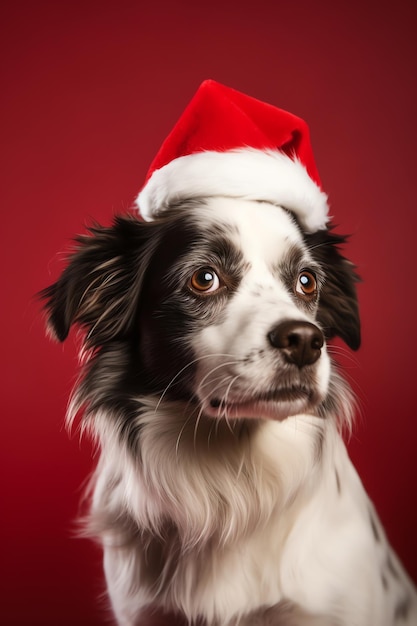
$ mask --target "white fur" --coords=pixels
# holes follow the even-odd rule
[[[307,232],[312,232],[325,228],[328,218],[327,196],[309,176],[301,162],[296,159],[292,159],[280,151],[264,151],[248,148],[224,152],[207,151],[177,158],[160,169],[155,171],[137,198],[137,204],[144,219],[150,220],[180,201],[195,198],[224,196],[265,201],[284,207],[294,212]]]
[[[318,418],[300,414],[283,422],[266,421],[247,450],[216,449],[215,440],[212,447],[203,438],[192,445],[194,426],[182,432],[184,415],[176,405],[157,409],[151,407],[138,418],[144,426],[143,465],[147,470],[137,466],[107,445],[103,447],[102,463],[99,467],[93,512],[101,516],[103,507],[110,507],[115,515],[127,507],[139,524],[157,534],[164,516],[172,519],[181,531],[182,552],[174,577],[165,590],[154,594],[133,584],[141,568],[146,567],[139,546],[119,547],[120,537],[116,528],[103,534],[106,571],[110,595],[119,624],[134,625],[140,607],[155,603],[169,610],[181,610],[191,621],[201,615],[224,624],[263,605],[271,606],[288,599],[312,615],[330,615],[331,623],[346,626],[392,626],[395,606],[399,593],[414,593],[405,574],[391,553],[402,580],[391,579],[389,592],[384,592],[380,579],[383,554],[389,550],[384,537],[382,545],[376,545],[369,522],[369,502],[333,423],[326,424],[323,463],[314,464],[314,434]],[[109,499],[109,478],[120,474],[122,478]],[[218,539],[213,541],[213,533],[224,515],[224,526]],[[414,598],[414,607],[406,624],[416,624],[417,606]],[[336,468],[342,487],[342,497],[337,493]]]
[[[212,416],[205,398],[218,394],[234,399],[269,386],[274,374],[274,360],[266,349],[266,330],[283,319],[314,320],[314,314],[298,306],[274,272],[274,263],[293,244],[303,245],[300,233],[288,213],[269,204],[218,198],[197,209],[195,217],[204,231],[211,223],[234,226],[227,231],[244,254],[248,269],[220,322],[201,330],[191,339],[198,363],[195,384],[202,405],[198,416],[193,406],[156,397],[137,397],[137,425],[141,427],[136,456],[122,448],[113,416],[99,413],[94,416],[93,429],[102,451],[94,482],[91,523],[103,544],[106,577],[113,609],[120,626],[140,624],[140,612],[148,607],[183,613],[191,623],[203,616],[209,626],[261,625],[394,626],[417,624],[417,601],[415,591],[388,544],[363,487],[349,459],[337,426],[337,415],[322,418],[294,403],[267,416],[260,414],[240,431],[239,421],[226,413]],[[317,396],[324,397],[328,389],[331,365],[325,345],[315,367]],[[152,585],[148,581],[153,572],[146,546],[162,543],[167,554]],[[399,613],[402,600],[408,605],[406,618]],[[349,406],[349,396],[341,389],[341,403]],[[244,362],[249,353],[254,360]]]

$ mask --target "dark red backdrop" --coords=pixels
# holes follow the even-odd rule
[[[71,343],[62,347],[46,341],[38,309],[30,297],[57,276],[62,260],[59,253],[91,217],[107,224],[114,213],[128,209],[160,144],[202,79],[210,77],[303,116],[310,124],[317,162],[340,231],[353,233],[348,255],[356,261],[365,280],[360,289],[364,341],[360,353],[345,359],[347,373],[359,395],[362,414],[349,447],[397,550],[416,580],[417,576],[416,447],[415,314],[416,180],[416,47],[414,2],[355,2],[345,3],[304,1],[251,3],[247,7],[240,1],[142,3],[138,1],[31,2],[3,3],[2,62],[2,256],[2,437],[2,512],[1,623],[8,624],[74,625],[106,623],[99,597],[101,591],[100,554],[90,543],[71,537],[81,486],[93,463],[89,443],[69,438],[63,427],[64,412],[75,371],[75,349]]]

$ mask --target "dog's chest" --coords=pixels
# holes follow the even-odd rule
[[[174,530],[158,553],[160,566],[154,572],[159,588],[157,601],[171,609],[183,611],[190,619],[204,615],[209,622],[217,620],[224,625],[237,614],[246,614],[262,606],[272,606],[289,599],[314,614],[326,613],[329,607],[346,604],[339,610],[353,620],[357,610],[366,615],[375,615],[383,605],[381,580],[378,574],[379,553],[387,547],[376,542],[369,521],[369,504],[356,473],[349,461],[342,441],[329,431],[320,451],[317,445],[317,423],[299,416],[290,423],[269,425],[252,444],[253,475],[249,476],[248,467],[228,475],[219,469],[227,461],[221,455],[206,473],[197,463],[186,479],[182,471],[172,477],[173,483],[165,486],[171,490],[177,489],[175,507],[171,508]],[[343,602],[347,588],[354,590],[349,605]],[[369,597],[378,598],[376,606],[370,607]],[[381,613],[379,623],[383,624],[384,617]]]
[[[171,523],[162,543],[154,542],[153,555],[159,565],[151,568],[159,582],[160,598],[165,605],[191,616],[205,615],[209,621],[217,617],[225,623],[239,612],[247,613],[261,606],[278,604],[284,595],[282,573],[285,569],[285,552],[288,538],[293,531],[295,522],[311,497],[311,485],[318,481],[322,470],[320,462],[314,462],[317,452],[317,424],[300,416],[292,423],[282,424],[269,422],[252,440],[245,452],[246,460],[250,455],[251,463],[234,458],[231,450],[218,450],[215,462],[207,463],[202,452],[192,463],[182,458],[177,464],[177,472],[153,477],[157,484],[163,483],[170,494]],[[155,586],[156,579],[152,578],[150,585]],[[149,554],[144,562],[150,563]],[[160,511],[168,510],[165,504]],[[165,458],[161,450],[160,459]]]

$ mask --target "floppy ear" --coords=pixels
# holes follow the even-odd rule
[[[360,279],[355,270],[355,266],[340,254],[339,246],[346,242],[347,237],[335,234],[330,229],[304,235],[306,242],[315,260],[323,267],[325,274],[325,281],[320,296],[317,318],[321,325],[327,338],[331,338],[337,335],[341,337],[351,349],[357,350],[361,342],[359,313],[356,289],[356,284]]]
[[[148,241],[149,229],[147,225],[132,217],[117,217],[112,227],[103,227],[96,225],[88,230],[90,234],[76,238],[76,248],[69,260],[68,265],[57,282],[41,292],[40,296],[45,302],[49,325],[54,335],[61,341],[65,340],[72,325],[78,322],[86,331],[86,343],[88,347],[98,347],[108,341],[124,335],[132,327],[142,281],[145,262],[144,244]]]

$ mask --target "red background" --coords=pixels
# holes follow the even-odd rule
[[[1,505],[2,539],[1,622],[5,624],[102,624],[107,618],[101,599],[100,552],[89,542],[72,538],[82,484],[93,463],[90,444],[64,432],[63,417],[76,366],[74,342],[60,346],[47,341],[33,294],[57,277],[70,238],[92,218],[107,224],[114,213],[129,209],[156,151],[202,79],[210,77],[304,117],[309,123],[318,167],[340,231],[354,234],[347,253],[358,265],[364,281],[360,291],[364,346],[357,354],[345,357],[346,372],[359,396],[361,412],[350,446],[351,454],[378,509],[392,541],[413,577],[417,580],[416,442],[415,294],[416,184],[416,16],[413,2],[316,2],[298,0],[245,3],[234,1],[153,3],[52,1],[2,3],[2,176],[2,372]]]

